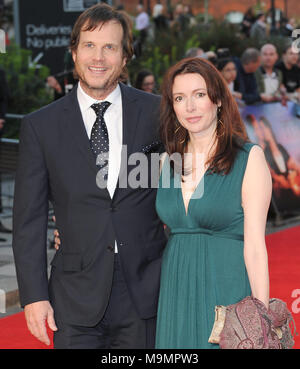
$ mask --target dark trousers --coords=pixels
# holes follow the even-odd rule
[[[57,321],[58,331],[54,332],[54,348],[60,349],[149,349],[154,348],[155,338],[156,318],[144,320],[139,318],[130,298],[120,265],[119,256],[115,253],[114,272],[111,294],[107,308],[103,318],[95,327],[88,327],[69,325]]]

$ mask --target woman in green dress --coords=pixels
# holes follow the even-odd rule
[[[156,208],[159,216],[170,230],[170,236],[163,257],[156,337],[156,349],[182,349],[219,348],[216,344],[207,343],[214,323],[214,305],[227,305],[235,303],[251,294],[260,300],[268,307],[269,291],[268,263],[265,242],[265,226],[272,188],[270,173],[262,149],[249,141],[236,104],[223,78],[211,63],[199,58],[181,60],[169,70],[165,77],[162,88],[161,119],[161,134],[166,151],[164,158],[156,202]]]

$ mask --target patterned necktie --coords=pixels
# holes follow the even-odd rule
[[[95,122],[92,128],[90,142],[91,148],[96,158],[96,164],[99,169],[100,170],[104,180],[107,181],[108,175],[108,170],[109,148],[109,138],[108,134],[107,127],[104,120],[104,114],[107,109],[112,103],[105,101],[104,102],[92,104],[91,107],[95,112],[97,117]]]

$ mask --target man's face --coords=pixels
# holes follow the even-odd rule
[[[247,65],[247,73],[255,73],[256,71],[259,67],[261,63],[261,58],[259,57],[256,62],[251,62],[248,64]]]
[[[98,99],[104,99],[116,87],[118,80],[123,68],[126,64],[126,60],[123,54],[122,44],[123,32],[122,26],[117,21],[110,21],[101,25],[92,31],[81,31],[77,50],[73,51],[72,54],[75,65],[75,69],[79,77],[83,90],[92,97]]]
[[[285,61],[289,64],[293,65],[297,64],[298,58],[299,58],[299,54],[294,52],[292,48],[289,48],[284,56]]]
[[[278,58],[278,55],[275,48],[271,47],[267,47],[261,51],[261,62],[264,67],[270,68],[274,66]]]

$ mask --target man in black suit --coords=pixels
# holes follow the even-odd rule
[[[150,348],[154,346],[155,326],[162,252],[166,243],[163,227],[155,211],[156,190],[150,186],[137,187],[123,184],[136,164],[128,164],[128,157],[134,153],[144,153],[149,158],[151,152],[158,152],[160,148],[157,136],[159,97],[135,89],[118,82],[122,76],[126,62],[132,55],[132,41],[130,25],[125,15],[104,4],[98,4],[82,13],[75,24],[71,37],[71,49],[79,84],[69,94],[44,108],[25,117],[21,127],[19,163],[16,177],[13,228],[13,244],[21,304],[24,308],[28,327],[32,334],[46,344],[51,343],[46,331],[45,320],[54,332],[54,348]],[[53,203],[61,244],[52,262],[51,275],[48,286],[46,253],[46,236],[49,200]]]

